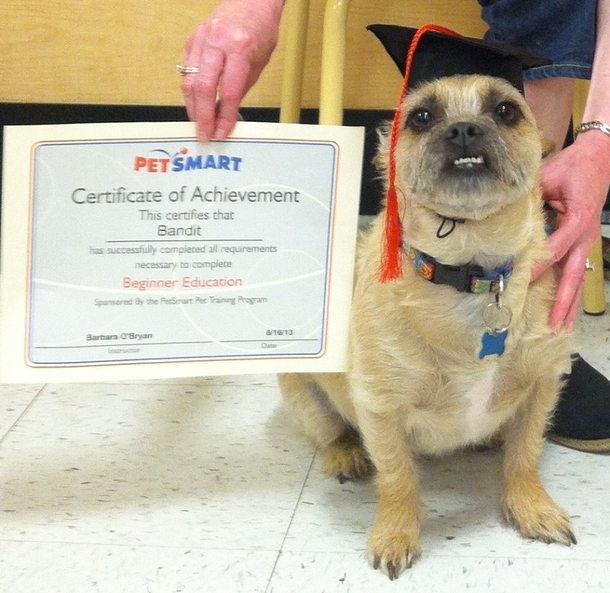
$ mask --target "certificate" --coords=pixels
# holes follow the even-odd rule
[[[89,381],[245,373],[341,371],[346,367],[347,333],[360,189],[363,136],[362,128],[249,123],[239,123],[229,140],[198,144],[192,123],[142,123],[6,127],[2,203],[0,311],[0,382]]]

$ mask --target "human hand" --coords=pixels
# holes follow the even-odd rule
[[[239,106],[244,96],[256,81],[269,60],[276,45],[283,0],[222,0],[206,22],[201,25],[186,43],[183,66],[199,68],[199,73],[184,75],[181,86],[189,118],[197,123],[197,136],[201,142],[226,138],[233,128],[237,119]]]
[[[550,314],[549,323],[554,332],[559,330],[563,324],[571,332],[577,315],[585,277],[585,264],[591,247],[599,235],[601,210],[606,199],[610,177],[610,138],[598,132],[590,131],[579,136],[575,143],[549,158],[543,167],[541,180],[544,200],[558,213],[558,228],[547,240],[547,246],[552,254],[549,260],[536,266],[532,274],[532,280],[539,278],[546,269],[556,262],[560,265],[561,275],[555,302]]]

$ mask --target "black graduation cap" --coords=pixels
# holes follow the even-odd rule
[[[446,34],[432,30],[422,35],[414,52],[409,79],[409,89],[422,82],[428,82],[442,77],[461,74],[479,74],[504,78],[519,90],[523,89],[522,70],[551,64],[550,60],[523,51],[512,46],[461,36]],[[406,62],[411,43],[418,30],[413,28],[391,25],[374,24],[366,27],[376,35],[403,75],[405,74]]]

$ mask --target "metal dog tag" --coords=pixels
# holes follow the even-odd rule
[[[489,304],[483,312],[483,320],[487,329],[492,333],[501,333],[507,331],[512,320],[512,312],[510,308],[498,301],[497,302]]]

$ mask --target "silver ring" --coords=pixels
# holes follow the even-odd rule
[[[195,67],[187,67],[180,65],[176,65],[175,70],[176,68],[176,72],[182,76],[189,74],[195,74],[199,73],[199,68]]]

